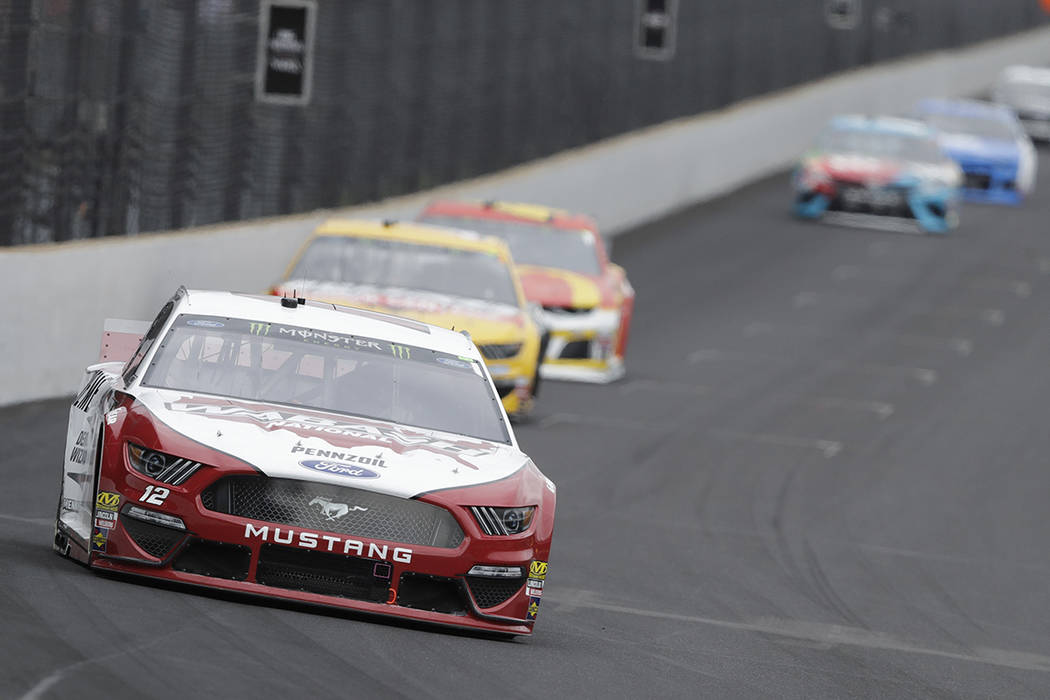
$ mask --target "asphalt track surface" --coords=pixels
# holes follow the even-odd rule
[[[787,216],[787,178],[781,175],[618,239],[615,253],[639,291],[628,378],[610,387],[547,383],[535,421],[519,429],[520,442],[559,487],[559,508],[547,590],[533,638],[502,641],[355,616],[169,589],[94,574],[53,554],[49,548],[68,402],[48,401],[0,410],[0,697],[590,697],[832,698],[855,697],[1049,697],[1050,693],[1050,508],[1050,152],[1042,150],[1039,191],[1021,208],[966,206],[961,228],[947,239],[802,223]]]

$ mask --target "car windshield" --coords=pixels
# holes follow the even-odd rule
[[[519,299],[509,266],[496,255],[482,252],[380,239],[346,236],[321,236],[312,241],[296,265],[290,278],[418,290],[471,299],[477,299],[520,307]]]
[[[155,354],[142,382],[144,386],[312,408],[510,444],[509,434],[498,401],[477,361],[420,347],[395,344],[382,340],[250,320],[182,314],[177,318]]]
[[[1002,119],[939,113],[925,113],[924,118],[927,122],[941,131],[948,134],[962,134],[976,136],[982,138],[1004,140],[1014,140],[1017,135],[1011,124],[1007,121]]]
[[[818,146],[826,152],[856,154],[886,158],[892,158],[917,162],[937,162],[943,160],[943,155],[935,139],[900,134],[854,129],[829,128],[822,133],[818,141]]]
[[[476,231],[484,234],[497,236],[507,241],[516,264],[540,266],[563,269],[587,275],[600,275],[601,271],[593,232],[585,230],[566,230],[544,225],[493,219],[430,216],[423,217],[423,221]]]

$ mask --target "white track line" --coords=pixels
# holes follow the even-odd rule
[[[934,317],[953,318],[962,318],[975,317],[981,321],[993,326],[1002,326],[1005,322],[1005,313],[1002,309],[994,308],[978,308],[966,307],[948,306],[946,307],[938,307],[927,311],[926,315]]]
[[[33,524],[52,526],[56,523],[54,518],[40,517],[36,518],[19,516],[4,514],[0,514],[0,519]]]
[[[930,386],[938,381],[939,375],[936,370],[918,367],[866,363],[861,365],[847,366],[843,368],[853,371],[884,376],[898,376],[902,374],[909,375],[924,386]]]
[[[884,420],[895,413],[895,406],[891,403],[879,401],[860,400],[836,397],[817,397],[806,401],[822,407],[840,409],[865,411],[875,413],[880,420]]]
[[[1009,291],[1019,298],[1027,298],[1031,296],[1033,290],[1031,285],[1028,281],[1004,278],[984,278],[971,282],[967,287],[979,291]]]
[[[539,428],[544,429],[557,425],[583,425],[616,429],[624,429],[650,431],[659,430],[660,426],[639,421],[626,420],[570,413],[556,413],[542,419],[537,424]]]
[[[712,392],[707,386],[673,382],[640,379],[628,381],[619,387],[619,393],[627,395],[642,391],[692,395],[705,395]]]
[[[967,338],[961,337],[947,337],[924,334],[895,334],[893,338],[905,344],[926,347],[937,347],[946,346],[954,352],[962,357],[966,357],[973,353],[973,341]]]
[[[711,433],[715,436],[738,440],[742,440],[777,446],[816,450],[821,452],[825,458],[831,458],[837,455],[845,448],[845,444],[839,441],[820,439],[813,439],[765,433],[750,433],[718,430]]]
[[[563,591],[556,595],[547,594],[549,601],[560,607],[564,598],[570,610],[582,608],[709,626],[732,630],[807,641],[834,646],[849,646],[867,649],[928,656],[1035,672],[1050,672],[1050,656],[1031,652],[985,647],[947,649],[934,647],[886,633],[853,626],[768,617],[761,617],[746,621],[734,621],[700,616],[643,609],[602,601],[593,593]]]
[[[930,386],[938,381],[939,376],[936,370],[927,368],[873,363],[854,364],[838,360],[824,360],[821,364],[846,372],[854,372],[884,376],[894,376],[907,375],[925,386]],[[714,348],[701,348],[689,353],[685,359],[691,365],[728,359],[743,358],[765,362],[778,362],[787,364],[797,361],[798,357],[789,357],[777,354],[746,351],[725,350]]]

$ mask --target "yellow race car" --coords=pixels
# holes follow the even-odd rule
[[[303,246],[285,273],[284,279],[270,291],[275,295],[301,297],[397,315],[469,333],[482,354],[508,415],[521,418],[531,411],[539,384],[539,362],[543,352],[541,331],[533,319],[507,245],[500,239],[452,228],[407,222],[331,219],[321,225]]]

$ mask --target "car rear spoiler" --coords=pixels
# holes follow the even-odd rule
[[[99,362],[126,362],[135,352],[143,336],[149,330],[150,322],[119,319],[106,319],[104,323],[104,331],[102,336]]]

